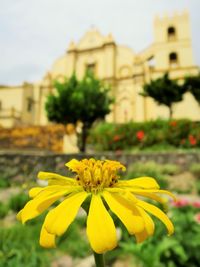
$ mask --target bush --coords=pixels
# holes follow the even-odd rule
[[[47,256],[48,252],[39,247],[38,241],[39,233],[41,225],[38,224],[34,226],[24,226],[20,224],[17,224],[11,228],[0,229],[0,267],[34,267],[38,266],[43,267],[47,267],[51,265]]]
[[[152,161],[148,161],[150,162],[142,163],[135,163],[129,166],[127,174],[123,175],[127,178],[125,179],[130,179],[145,176],[154,177],[162,188],[166,188],[168,186],[168,182],[166,178],[166,175],[175,173],[178,171],[178,167],[177,167],[174,165],[170,164],[164,165],[158,164]]]
[[[0,219],[4,218],[8,213],[9,209],[7,205],[2,202],[0,202]]]
[[[200,164],[196,163],[194,163],[190,166],[190,170],[196,177],[196,178],[200,179]]]
[[[125,150],[129,151],[135,149],[145,149],[149,147],[157,148],[157,146],[164,149],[169,148],[175,148],[173,149],[182,148],[195,148],[200,147],[200,123],[190,121],[190,120],[183,119],[181,120],[173,120],[169,121],[163,120],[159,120],[144,122],[132,122],[124,124],[104,123],[97,124],[90,132],[90,135],[88,141],[96,150],[103,151],[108,151]]]
[[[21,193],[11,196],[10,200],[9,198],[9,202],[8,204],[10,209],[16,212],[20,211],[22,209],[29,199],[28,195],[22,192]]]
[[[10,183],[8,178],[6,177],[8,176],[0,176],[0,188],[6,188],[10,186]]]
[[[168,238],[164,232],[164,227],[161,223],[156,220],[156,224],[155,235],[147,240],[141,244],[135,244],[129,236],[124,234],[121,242],[120,243],[120,249],[119,253],[126,255],[129,254],[138,259],[140,266],[147,267],[151,266],[158,267],[195,267],[199,266],[200,258],[199,249],[200,251],[200,202],[198,205],[194,203],[189,203],[186,201],[180,201],[178,205],[175,206],[170,209],[170,216],[174,224],[175,228],[175,234]]]
[[[56,249],[45,249],[39,246],[39,241],[40,231],[44,218],[45,214],[33,220],[32,220],[25,225],[17,222],[16,225],[9,228],[0,228],[0,267],[47,267],[51,266],[51,261],[58,257],[55,255],[61,255],[68,254],[75,258],[83,257],[84,259],[90,252],[89,245],[86,239],[82,233],[83,229],[83,224],[85,223],[85,219],[83,220],[78,218],[69,228],[65,234],[57,240],[58,245]]]

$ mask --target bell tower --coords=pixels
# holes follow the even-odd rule
[[[180,13],[175,12],[173,15],[166,14],[162,17],[156,16],[154,22],[154,51],[155,65],[156,69],[162,70],[179,69],[186,68],[194,66],[192,51],[190,26],[189,15],[187,11]]]

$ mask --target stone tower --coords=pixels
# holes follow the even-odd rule
[[[191,38],[189,15],[187,11],[180,13],[175,13],[171,16],[166,14],[162,17],[156,16],[154,22],[154,39],[155,51],[154,55],[155,65],[156,69],[162,70],[169,69],[167,70],[174,69],[182,69],[194,66],[192,51]]]

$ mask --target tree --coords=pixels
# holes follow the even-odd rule
[[[192,92],[191,93],[194,97],[200,106],[200,73],[196,76],[190,76],[185,78],[184,85],[183,85],[188,92]]]
[[[149,84],[145,84],[143,87],[143,92],[140,94],[145,97],[150,97],[154,99],[159,105],[164,105],[168,107],[169,109],[169,117],[172,118],[173,112],[173,106],[174,104],[183,100],[183,95],[186,91],[186,88],[178,84],[177,81],[173,80],[170,79],[168,74],[167,72],[164,76],[155,80],[152,80]]]
[[[70,123],[77,124],[78,122],[82,122],[82,130],[81,134],[80,151],[85,152],[86,141],[88,134],[89,130],[97,119],[103,119],[110,111],[110,105],[113,101],[109,94],[110,89],[106,86],[99,80],[95,78],[91,72],[87,72],[82,80],[78,81],[75,74],[68,80],[63,83],[56,81],[55,86],[56,91],[55,94],[50,94],[47,98],[45,106],[47,112],[47,116],[49,120],[55,122],[65,124]]]

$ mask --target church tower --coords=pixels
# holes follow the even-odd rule
[[[191,36],[190,28],[189,15],[187,11],[182,12],[184,13],[175,13],[171,16],[166,14],[162,17],[156,16],[154,23],[154,47],[155,54],[154,52],[155,68],[158,70],[164,70],[162,71],[169,70],[182,69],[194,66],[192,51]]]

